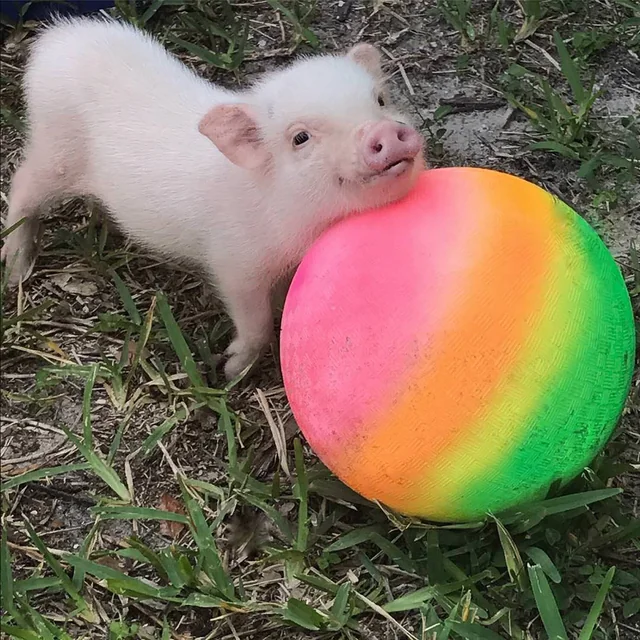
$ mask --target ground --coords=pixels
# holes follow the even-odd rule
[[[97,220],[97,205],[74,199],[52,210],[34,273],[17,293],[2,288],[2,635],[17,638],[206,638],[211,640],[303,638],[383,640],[399,638],[637,638],[640,633],[640,389],[637,372],[619,429],[603,454],[563,493],[514,517],[472,525],[442,527],[389,514],[359,498],[333,478],[306,447],[291,416],[273,350],[252,379],[226,390],[217,365],[229,337],[230,323],[200,275],[150,255],[112,235]],[[464,0],[278,1],[189,3],[155,1],[137,9],[122,1],[114,13],[154,32],[202,75],[229,86],[243,86],[258,74],[302,52],[341,50],[363,39],[381,45],[395,98],[413,116],[425,136],[431,166],[468,165],[497,168],[527,178],[558,195],[586,217],[608,245],[625,275],[637,316],[640,309],[640,145],[638,141],[640,102],[640,7],[635,0]],[[35,24],[3,26],[2,70],[1,193],[4,216],[11,174],[20,158],[24,127],[19,81]]]

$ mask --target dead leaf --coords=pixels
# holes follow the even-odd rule
[[[109,555],[105,555],[95,559],[95,563],[120,571],[122,571],[125,567],[121,560],[116,557]]]
[[[291,476],[288,464],[287,455],[286,438],[283,424],[280,416],[276,413],[277,421],[274,418],[270,405],[264,393],[261,389],[256,389],[255,394],[269,426],[271,430],[278,458],[282,469],[288,478]]]
[[[12,465],[4,465],[0,468],[3,476],[5,475],[9,477],[19,476],[32,471],[39,469],[45,465],[45,462],[37,462],[39,463],[30,464],[23,466],[19,467],[15,467]]]
[[[123,355],[126,349],[127,364],[131,366],[135,360],[136,352],[139,343],[135,340],[130,340],[123,343],[122,349],[117,355],[117,359],[120,361]],[[145,348],[142,349],[141,357],[145,359],[150,356],[150,352]]]
[[[91,296],[96,294],[98,290],[97,285],[93,282],[81,280],[74,278],[70,274],[60,273],[52,276],[51,279],[54,284],[67,293],[83,296]]]
[[[51,339],[47,339],[45,342],[45,347],[52,351],[58,355],[66,359],[69,359],[69,357],[57,343]]]
[[[169,494],[166,493],[161,496],[158,508],[162,510],[184,515],[185,511],[183,505],[175,498]],[[160,520],[160,533],[164,536],[176,539],[181,533],[185,526],[183,523],[172,521]]]

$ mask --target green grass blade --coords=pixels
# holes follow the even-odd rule
[[[116,271],[111,269],[110,273],[123,304],[131,320],[136,326],[140,326],[142,320],[136,304],[127,286],[117,273]]]
[[[560,573],[551,559],[545,551],[537,547],[528,547],[525,552],[535,564],[540,565],[546,575],[555,583],[561,583],[561,578]]]
[[[276,10],[283,14],[287,19],[299,32],[302,37],[314,48],[319,45],[319,39],[312,31],[302,25],[293,12],[286,7],[278,0],[267,0],[268,3]]]
[[[165,420],[146,438],[141,447],[141,450],[144,456],[147,456],[156,446],[161,439],[165,436],[180,422],[186,419],[188,415],[186,407],[182,406],[176,410],[174,414]]]
[[[16,610],[14,600],[14,585],[12,571],[11,556],[8,545],[6,527],[2,526],[0,549],[0,566],[2,569],[0,572],[0,589],[1,587],[0,598],[1,608],[15,618]]]
[[[456,633],[466,640],[503,640],[503,637],[491,630],[479,624],[451,620],[447,622]]]
[[[283,613],[283,618],[302,628],[312,631],[317,631],[321,630],[325,622],[325,617],[320,614],[317,610],[304,602],[296,598],[290,598]]]
[[[395,599],[383,606],[384,610],[390,613],[407,611],[420,608],[435,597],[436,590],[436,586],[428,586],[406,594]]]
[[[533,593],[540,616],[550,640],[568,640],[568,636],[553,594],[542,568],[538,565],[528,565],[529,576]]]
[[[117,428],[113,439],[110,445],[106,460],[106,464],[111,467],[119,449],[124,432],[128,425],[133,415],[136,405],[134,404],[129,410],[125,416],[120,422]]]
[[[363,527],[349,532],[341,536],[332,543],[325,547],[325,552],[335,552],[345,550],[371,540],[371,537],[374,532],[378,532],[379,528],[380,527],[372,525],[372,526]]]
[[[389,613],[407,611],[419,608],[438,595],[442,596],[450,593],[459,592],[462,588],[467,588],[484,579],[492,576],[492,570],[485,570],[468,578],[454,582],[439,584],[421,588],[413,592],[406,594],[395,599],[383,606],[383,609]]]
[[[81,454],[88,462],[93,472],[97,475],[117,494],[119,498],[126,502],[131,502],[131,497],[127,488],[122,482],[113,468],[109,467],[104,460],[77,438],[70,430],[63,426],[62,428],[68,438],[76,447]]]
[[[96,518],[92,526],[83,541],[78,553],[79,556],[84,558],[88,557],[91,548],[100,527],[100,522],[99,518]],[[85,579],[85,574],[80,568],[74,568],[72,581],[77,590],[80,591]]]
[[[93,439],[91,425],[91,400],[93,391],[99,368],[99,365],[94,364],[91,368],[85,384],[82,407],[83,434],[85,443],[90,449],[93,445]]]
[[[614,543],[619,544],[628,540],[635,539],[640,539],[640,520],[633,520],[626,525],[615,529],[604,535],[599,536],[588,542],[587,547],[594,549],[609,544]],[[638,272],[640,278],[640,269]]]
[[[1,325],[3,330],[5,330],[19,322],[26,322],[32,320],[54,305],[55,304],[53,300],[47,300],[44,302],[28,309],[19,314],[13,315],[10,317],[1,316]]]
[[[149,6],[142,15],[139,20],[139,24],[144,27],[149,21],[164,4],[166,0],[153,0]]]
[[[426,535],[427,563],[427,569],[431,584],[441,584],[447,582],[448,576],[444,564],[444,556],[440,544],[439,532],[436,530],[429,530]]]
[[[176,588],[181,589],[192,581],[194,572],[186,556],[182,555],[176,556],[173,548],[167,548],[162,550],[158,551],[157,556],[162,565],[170,584]]]
[[[542,150],[551,151],[568,158],[575,160],[580,160],[580,155],[568,146],[554,141],[549,140],[547,141],[542,141],[529,145],[530,150]]]
[[[230,70],[238,69],[244,59],[246,46],[251,30],[250,20],[246,19],[241,30],[239,39],[234,43],[236,48],[235,52],[231,56]]]
[[[163,622],[162,636],[161,636],[160,640],[172,640],[173,636],[173,633],[170,626],[169,627],[166,618]]]
[[[524,0],[523,4],[523,8],[526,18],[537,20],[541,19],[542,11],[541,4],[540,0]]]
[[[62,587],[75,603],[79,610],[87,613],[86,619],[96,622],[98,619],[92,611],[59,562],[51,553],[27,520],[23,521],[28,535],[34,545],[42,555],[45,561],[59,580]]]
[[[0,623],[0,632],[7,634],[8,636],[17,640],[43,640],[43,638],[35,632],[11,625],[7,625],[1,622]]]
[[[323,576],[312,575],[308,574],[299,574],[295,577],[302,582],[311,586],[319,590],[335,596],[338,594],[340,587],[335,583]]]
[[[608,571],[599,589],[580,634],[578,640],[590,640],[592,636],[603,608],[605,600],[611,586],[616,569],[615,567],[611,567]]]
[[[582,105],[585,101],[586,94],[580,76],[579,71],[574,61],[571,57],[564,42],[558,32],[554,30],[553,37],[560,59],[560,63],[562,71],[570,86],[573,94],[574,99],[577,105]]]
[[[70,635],[55,625],[36,610],[27,605],[25,605],[29,608],[28,612],[33,625],[37,630],[43,640],[72,640]]]
[[[64,560],[73,567],[77,567],[100,580],[106,580],[111,588],[115,586],[133,592],[140,596],[145,596],[165,600],[174,598],[180,592],[172,587],[160,587],[127,575],[111,567],[69,554],[64,556]],[[115,592],[121,592],[117,587]]]
[[[538,115],[538,121],[543,128],[548,130],[555,139],[561,136],[558,120],[560,113],[556,111],[555,107],[556,97],[553,90],[550,85],[546,80],[542,79],[540,81],[547,103],[548,111],[551,115],[548,119],[544,118],[540,112]]]
[[[583,161],[577,173],[578,177],[588,179],[592,177],[596,169],[598,169],[603,163],[602,157],[598,154],[584,161]]]
[[[189,478],[185,478],[184,481],[186,485],[196,489],[207,494],[215,496],[216,500],[221,501],[225,500],[227,498],[227,494],[223,488],[208,482]]]
[[[185,487],[184,482],[180,480],[184,504],[191,520],[189,525],[200,554],[202,568],[222,595],[230,600],[234,600],[234,587],[222,564],[216,544],[201,507]]]
[[[185,13],[182,17],[183,24],[184,23],[195,31],[205,36],[216,36],[226,41],[227,43],[232,44],[234,39],[231,33],[222,28],[204,16],[195,12],[191,14]]]
[[[494,517],[498,531],[500,542],[502,546],[509,575],[512,581],[519,585],[520,588],[524,590],[527,586],[526,575],[523,562],[519,551],[510,534],[500,520]]]
[[[144,323],[140,331],[140,335],[137,341],[134,355],[128,375],[124,386],[127,390],[131,381],[131,380],[138,366],[147,343],[151,334],[157,301],[155,296],[152,301],[149,309],[145,317]]]
[[[200,374],[187,343],[172,313],[167,300],[163,294],[158,294],[157,299],[157,306],[159,314],[165,326],[170,340],[183,368],[194,386],[201,388],[206,388],[207,386]]]
[[[298,529],[296,543],[296,550],[304,552],[307,548],[309,532],[308,509],[308,482],[302,446],[300,441],[297,437],[294,442],[296,473],[296,479],[294,489],[294,495],[299,499],[298,518]]]
[[[640,613],[640,597],[635,597],[625,603],[623,607],[623,618],[629,618]]]
[[[181,514],[169,511],[159,509],[130,506],[100,506],[92,508],[92,512],[104,520],[114,519],[127,520],[156,520],[177,522],[188,525],[189,521],[187,517]]]
[[[42,479],[77,471],[85,470],[90,468],[89,463],[80,463],[82,464],[61,465],[63,466],[39,469],[22,474],[9,479],[0,485],[0,491],[4,492],[8,490],[30,482],[35,482]]]
[[[218,426],[219,430],[225,433],[227,441],[227,453],[229,470],[232,474],[238,468],[237,451],[237,446],[234,426],[232,422],[232,415],[223,399],[220,405],[220,418]]]
[[[351,583],[347,582],[340,586],[334,600],[331,610],[331,614],[335,620],[339,622],[342,625],[346,624],[349,618],[348,606],[352,588]]]
[[[396,564],[403,570],[409,572],[413,572],[417,569],[407,554],[402,551],[399,547],[391,542],[384,536],[376,532],[372,533],[370,538],[371,542],[375,544]]]
[[[623,489],[617,488],[609,488],[583,492],[584,493],[571,494],[534,503],[508,510],[500,514],[500,520],[506,524],[511,524],[531,515],[539,513],[542,517],[546,517],[557,514],[588,506],[590,504],[611,498],[621,493]]]
[[[25,593],[29,591],[34,591],[54,588],[55,587],[60,587],[60,581],[56,576],[43,577],[35,576],[37,577],[28,578],[23,580],[15,581],[13,585],[13,589],[15,593]]]
[[[224,69],[228,69],[232,65],[228,55],[216,53],[206,48],[187,41],[172,34],[167,34],[167,40],[183,48],[191,54],[216,67]]]
[[[128,541],[129,547],[117,553],[123,557],[127,557],[132,558],[143,564],[147,563],[154,567],[162,580],[166,581],[168,578],[162,562],[157,552],[155,552],[137,538],[132,536]]]
[[[195,592],[191,592],[180,604],[184,607],[213,608],[217,609],[218,608],[225,604],[223,600],[206,594]]]
[[[415,571],[415,567],[409,556],[395,544],[387,540],[385,536],[381,534],[379,526],[367,526],[347,533],[336,540],[325,548],[325,552],[331,553],[347,549],[367,542],[374,544],[397,565],[405,571],[411,572]]]
[[[629,9],[635,13],[640,16],[640,4],[635,0],[614,0],[617,4],[624,7]]]
[[[243,493],[241,496],[241,500],[261,510],[267,517],[271,519],[281,532],[288,542],[293,542],[293,536],[289,522],[277,509],[266,502],[249,493]]]

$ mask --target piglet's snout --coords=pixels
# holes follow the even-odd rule
[[[417,156],[422,147],[422,138],[416,130],[409,126],[390,121],[382,121],[371,126],[362,139],[362,150],[364,162],[368,169],[377,173],[384,172],[405,161],[411,161]]]

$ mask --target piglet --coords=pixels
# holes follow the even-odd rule
[[[27,276],[32,266],[41,206],[64,197],[85,195],[99,199],[125,234],[150,250],[196,264],[217,288],[237,331],[227,351],[226,376],[231,379],[252,363],[271,338],[273,327],[271,296],[273,285],[296,265],[312,242],[327,226],[346,214],[387,203],[407,195],[423,165],[423,139],[391,105],[384,87],[379,51],[370,44],[358,44],[343,55],[323,55],[300,59],[289,66],[264,75],[245,92],[228,91],[197,76],[147,34],[114,21],[77,19],[56,22],[36,39],[24,80],[30,132],[23,159],[11,182],[7,227],[24,217],[26,221],[6,237],[1,258],[11,265],[10,281],[14,284]]]

